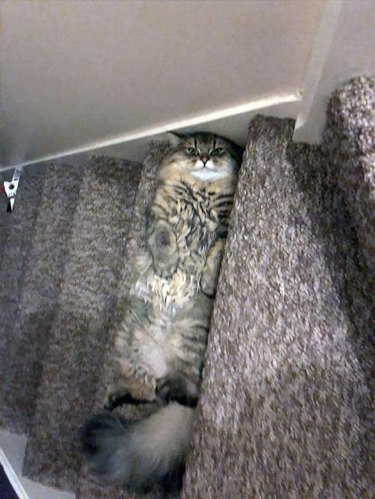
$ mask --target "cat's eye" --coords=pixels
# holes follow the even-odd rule
[[[187,147],[185,151],[188,156],[197,156],[199,154],[197,150],[193,147]]]
[[[222,155],[225,151],[224,148],[220,147],[216,148],[211,152],[212,157],[213,156],[218,156]]]

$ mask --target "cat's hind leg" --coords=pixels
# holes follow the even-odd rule
[[[142,404],[155,401],[156,395],[155,396],[156,383],[155,379],[142,367],[133,368],[129,366],[128,369],[121,371],[117,370],[114,382],[108,387],[104,405],[104,408],[108,410],[112,410],[121,405],[126,403],[135,404]]]
[[[175,401],[183,405],[191,407],[195,407],[198,401],[204,355],[206,347],[208,330],[209,330],[209,320],[213,301],[204,295],[199,293],[189,307],[186,307],[175,320],[174,327],[174,331],[169,343],[169,368],[167,373],[157,379],[156,390],[156,394],[160,400],[166,402]]]
[[[126,306],[127,310],[125,317],[118,327],[114,340],[112,382],[108,388],[104,404],[107,409],[111,410],[123,403],[139,403],[152,402],[155,398],[155,394],[156,382],[152,373],[142,361],[141,347],[147,336],[149,327],[148,310],[148,304],[142,299],[136,296],[131,296]]]
[[[174,401],[179,403],[182,405],[190,407],[196,407],[198,400],[198,385],[181,372],[172,372],[157,381],[156,392],[157,397],[164,403],[168,403]]]

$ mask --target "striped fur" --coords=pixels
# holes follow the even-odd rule
[[[130,429],[115,421],[113,431],[121,434],[122,438],[111,438],[110,424],[104,425],[103,439],[94,418],[83,430],[84,449],[97,449],[96,453],[86,452],[93,469],[103,473],[109,481],[132,488],[149,488],[163,481],[168,471],[180,470],[188,440],[192,413],[198,399],[202,368],[212,307],[236,184],[241,152],[237,146],[221,137],[206,133],[199,133],[190,136],[180,137],[166,155],[159,169],[155,196],[151,205],[147,225],[146,243],[135,264],[135,279],[131,287],[127,312],[117,331],[115,342],[116,376],[115,384],[109,388],[106,404],[111,410],[122,401],[141,402],[159,400],[174,407],[172,413],[176,423],[172,425],[169,412],[160,412]],[[148,452],[142,454],[137,442],[145,436],[156,441],[147,443]],[[137,455],[138,472],[129,472]],[[163,462],[160,466],[150,466],[147,462]],[[118,445],[126,447],[126,452],[119,450]],[[96,432],[88,431],[94,427]]]

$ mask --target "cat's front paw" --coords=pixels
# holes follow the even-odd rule
[[[207,296],[211,298],[215,296],[217,286],[218,276],[216,275],[211,275],[207,273],[201,276],[200,285],[201,291]]]
[[[166,259],[158,258],[154,257],[153,261],[153,265],[155,273],[160,277],[167,279],[171,277],[176,271],[178,267],[179,260],[177,251],[171,255]]]
[[[224,249],[224,240],[219,239],[212,247],[209,251],[204,269],[200,279],[200,287],[202,292],[206,295],[210,297],[214,297],[216,292],[220,269],[221,262],[223,257]]]

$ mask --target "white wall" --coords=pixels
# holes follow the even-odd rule
[[[211,128],[241,142],[245,140],[249,118],[257,111],[284,116],[298,117],[309,64],[321,29],[321,21],[327,2],[342,4],[340,0],[32,0],[1,0],[2,29],[1,34],[1,131],[0,160],[2,168],[105,146],[101,151],[131,157],[141,157],[147,137],[171,128]],[[301,129],[308,130],[310,107],[305,105]],[[346,0],[355,4],[364,0]],[[366,0],[367,4],[374,5],[373,0]]]
[[[16,163],[105,140],[121,134],[125,136],[189,117],[278,94],[293,94],[300,88],[320,14],[322,1],[299,0],[221,1],[143,0],[121,1],[50,0],[14,1],[5,0],[1,2],[2,10],[2,127],[1,164]]]
[[[304,97],[299,110],[294,137],[298,141],[319,142],[323,128],[328,98],[337,87],[352,77],[364,74],[375,74],[375,0],[346,0],[342,2],[335,0],[330,0],[326,5],[323,11],[323,16],[314,43],[314,50],[307,69],[303,85]]]

